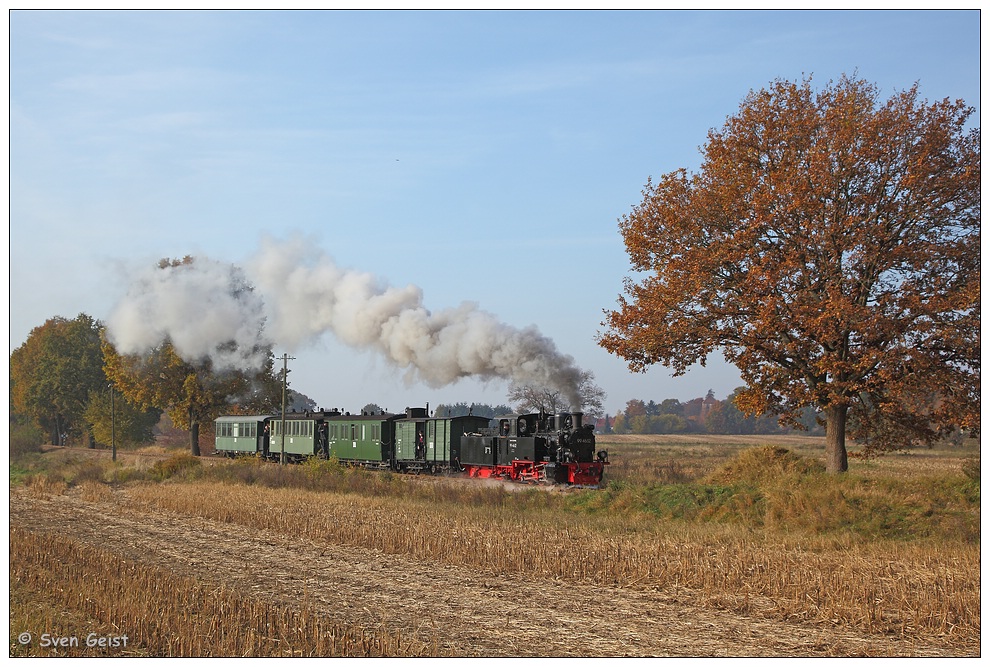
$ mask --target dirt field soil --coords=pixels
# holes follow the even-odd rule
[[[314,603],[333,620],[370,627],[387,627],[426,642],[436,641],[443,655],[464,656],[773,656],[952,655],[944,650],[912,645],[893,637],[871,636],[832,626],[778,622],[696,607],[689,591],[607,588],[543,579],[493,579],[475,571],[362,549],[290,538],[286,536],[198,518],[147,513],[128,505],[126,491],[116,491],[108,502],[86,502],[75,493],[41,498],[16,488],[10,494],[10,524],[32,531],[55,531],[117,553],[132,560],[159,564],[206,581],[222,583],[267,599],[280,599],[291,605],[303,600]]]

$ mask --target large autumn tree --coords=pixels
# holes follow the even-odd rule
[[[208,358],[194,363],[181,359],[171,342],[166,338],[155,348],[142,355],[120,355],[109,341],[103,340],[103,352],[106,374],[125,398],[141,409],[157,408],[167,413],[175,425],[190,432],[190,450],[193,455],[199,456],[199,426],[226,412],[269,413],[278,402],[282,385],[273,374],[274,359],[270,351],[264,368],[253,374],[232,370],[216,371]]]
[[[221,269],[219,276],[213,273],[218,267],[207,262],[202,269],[193,256],[180,259],[163,258],[157,268],[163,273],[141,283],[129,296],[131,322],[125,316],[124,330],[149,320],[153,334],[138,336],[151,346],[125,344],[123,354],[115,346],[116,335],[104,336],[103,347],[106,373],[122,395],[140,409],[156,409],[166,412],[176,426],[189,431],[191,454],[199,456],[199,427],[222,413],[266,413],[280,403],[281,381],[274,376],[272,350],[258,342],[249,350],[242,350],[235,340],[214,340],[212,327],[197,329],[195,318],[218,312],[225,314],[229,332],[237,328],[245,304],[239,298],[254,291],[240,273]],[[253,364],[240,364],[251,368],[259,357],[261,368],[242,370],[226,362],[244,352]],[[190,351],[190,339],[197,342]]]
[[[929,442],[952,427],[979,428],[980,330],[980,130],[966,128],[973,109],[958,101],[924,102],[915,86],[882,101],[875,85],[845,76],[815,92],[809,78],[799,83],[778,80],[766,89],[750,93],[721,129],[709,132],[699,173],[678,170],[646,183],[643,201],[619,222],[633,268],[640,279],[627,278],[618,309],[607,313],[599,343],[639,372],[658,362],[679,375],[717,350],[739,368],[746,385],[735,403],[749,415],[772,411],[792,417],[807,405],[819,410],[826,424],[826,468],[834,473],[847,470],[846,421],[860,430],[852,434],[878,448],[899,446],[907,438]]]

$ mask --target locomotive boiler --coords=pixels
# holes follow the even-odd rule
[[[461,457],[459,463],[469,477],[497,477],[520,481],[532,481],[574,485],[600,485],[608,459],[607,451],[595,451],[596,443],[592,425],[583,423],[583,412],[551,414],[540,413],[507,415],[495,418],[496,426],[479,433],[465,435],[461,440]]]

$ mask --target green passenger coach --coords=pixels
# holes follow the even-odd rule
[[[406,410],[406,417],[397,419],[395,423],[395,465],[398,470],[407,471],[428,470],[433,472],[450,467],[457,467],[461,436],[467,433],[477,432],[489,425],[489,419],[485,417],[467,416],[440,418],[427,416],[427,411],[420,408],[412,408]]]
[[[269,456],[276,459],[282,458],[283,448],[287,459],[298,460],[313,456],[325,455],[326,447],[326,415],[321,412],[292,412],[286,414],[284,418],[277,416],[269,418],[270,431]]]
[[[266,453],[268,445],[268,434],[266,428],[266,421],[269,416],[261,415],[219,416],[215,421],[215,450],[217,454],[231,456],[250,454]]]
[[[328,439],[328,456],[343,462],[357,462],[372,467],[389,467],[391,460],[391,451],[393,439],[392,425],[395,415],[384,413],[379,414],[335,415],[327,419]]]

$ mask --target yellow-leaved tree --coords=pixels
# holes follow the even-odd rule
[[[120,355],[111,343],[103,339],[104,369],[107,376],[124,398],[142,409],[156,408],[167,413],[175,425],[190,432],[190,453],[199,457],[199,425],[211,421],[220,414],[241,412],[268,413],[275,405],[280,386],[273,373],[273,358],[270,352],[264,368],[252,376],[240,371],[215,371],[209,358],[194,363],[183,360],[176,352],[171,342],[167,339],[153,349],[142,355]]]

